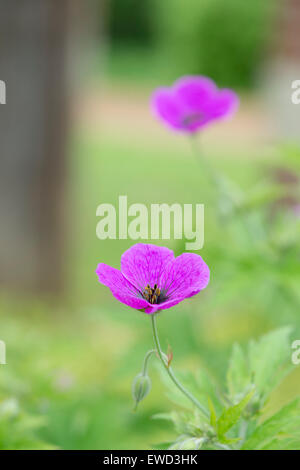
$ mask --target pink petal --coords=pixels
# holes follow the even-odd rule
[[[182,115],[183,111],[175,96],[170,89],[166,88],[158,88],[153,94],[151,99],[151,103],[153,111],[156,116],[161,119],[168,125],[173,128],[177,129],[181,129]]]
[[[126,251],[121,258],[121,269],[122,273],[130,283],[142,292],[148,284],[153,287],[155,283],[159,285],[160,278],[167,264],[174,260],[174,255],[172,251],[165,247],[160,247],[155,245],[138,243]]]
[[[146,306],[145,313],[150,314],[156,313],[157,312],[161,310],[168,309],[174,306],[179,303],[185,299],[185,297],[180,297],[170,300],[166,301],[160,304],[149,304],[147,308]]]
[[[160,282],[160,289],[165,290],[169,300],[176,299],[183,299],[197,294],[208,285],[210,273],[207,265],[199,255],[192,253],[183,253],[167,266]]]
[[[184,108],[186,112],[199,112],[205,109],[207,105],[215,96],[217,92],[217,88],[214,82],[210,79],[206,77],[198,76],[188,76],[180,79],[176,81],[173,87],[174,92],[177,97]]]
[[[114,297],[121,302],[133,308],[138,309],[143,309],[149,306],[148,302],[144,299],[138,296],[140,295],[136,288],[124,277],[120,271],[110,266],[103,263],[100,263],[97,268],[96,271],[100,282],[110,288],[111,291]]]
[[[212,118],[230,117],[235,113],[238,108],[239,104],[239,99],[235,92],[231,90],[227,89],[222,89],[217,95],[213,102],[211,103],[209,111],[209,116]]]

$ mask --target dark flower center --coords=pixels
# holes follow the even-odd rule
[[[200,112],[196,112],[187,115],[183,118],[182,123],[186,127],[194,124],[203,121],[205,117],[204,113]]]
[[[152,289],[149,284],[145,287],[145,288],[142,294],[143,298],[145,298],[149,303],[154,304],[158,304],[165,300],[166,300],[166,298],[157,285],[156,283]]]

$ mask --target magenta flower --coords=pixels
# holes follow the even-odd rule
[[[229,117],[238,109],[239,99],[235,92],[229,89],[218,89],[214,82],[209,78],[201,76],[189,76],[181,78],[175,82],[171,88],[163,87],[156,89],[152,97],[152,107],[155,114],[158,118],[163,120],[168,126],[178,131],[191,133],[195,133],[206,126],[213,121]]]
[[[100,282],[110,288],[113,296],[121,302],[135,309],[143,310],[147,313],[154,313],[160,310],[167,309],[177,304],[186,298],[194,296],[207,286],[209,279],[209,268],[199,255],[191,253],[185,253],[175,258],[173,252],[167,248],[149,244],[138,243],[126,251],[121,258],[121,271],[100,262],[96,271]]]

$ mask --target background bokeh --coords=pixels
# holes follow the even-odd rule
[[[266,78],[273,62],[287,61],[297,68],[298,56],[279,49],[278,36],[285,37],[286,27],[282,21],[292,4],[299,10],[298,2],[226,0],[143,0],[113,0],[105,2],[64,2],[63,15],[44,0],[40,2],[40,15],[53,23],[45,44],[57,44],[55,49],[38,50],[36,38],[45,32],[37,27],[38,17],[33,14],[34,2],[30,1],[23,8],[16,22],[15,2],[6,5],[11,26],[9,36],[4,19],[0,24],[4,39],[0,60],[8,91],[7,105],[1,105],[1,136],[6,136],[2,162],[1,258],[0,337],[7,345],[7,365],[0,365],[0,448],[26,448],[43,446],[42,442],[65,449],[145,449],[159,441],[168,440],[173,432],[166,423],[151,419],[154,414],[172,409],[154,361],[151,365],[152,391],[136,413],[132,412],[131,381],[140,370],[144,355],[152,346],[150,319],[147,315],[132,310],[117,302],[97,280],[95,273],[96,264],[102,261],[118,268],[121,254],[135,242],[131,240],[98,240],[96,236],[96,207],[103,202],[117,204],[119,195],[128,195],[128,203],[205,203],[205,244],[200,253],[211,269],[211,283],[204,293],[160,314],[158,322],[164,350],[170,344],[174,352],[174,368],[193,372],[202,366],[222,385],[231,348],[236,341],[244,345],[250,339],[282,325],[292,325],[294,340],[300,336],[299,303],[299,208],[300,154],[297,137],[286,134],[278,125],[281,107],[275,114],[267,97]],[[242,202],[238,214],[230,211],[220,218],[219,195],[195,159],[187,137],[170,132],[151,115],[149,98],[155,86],[170,85],[177,77],[187,74],[203,74],[211,77],[221,86],[234,88],[240,94],[241,106],[233,120],[212,126],[199,137],[201,151],[219,173],[232,182]],[[273,408],[299,394],[300,369],[296,367],[291,377],[272,398],[269,406]],[[273,92],[283,89],[289,106],[290,82],[284,76]],[[184,251],[184,241],[172,240],[159,243],[169,246],[178,254]],[[36,162],[26,157],[36,154]],[[268,92],[274,86],[269,79]],[[5,44],[10,52],[6,58]]]

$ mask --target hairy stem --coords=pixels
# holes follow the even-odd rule
[[[158,335],[156,321],[156,315],[152,314],[151,316],[153,335],[155,346],[157,350],[158,355],[166,371],[171,379],[175,385],[194,405],[209,419],[209,414],[205,408],[201,404],[178,380],[175,376],[171,367],[167,363],[164,358],[164,354],[162,351],[159,340]]]

